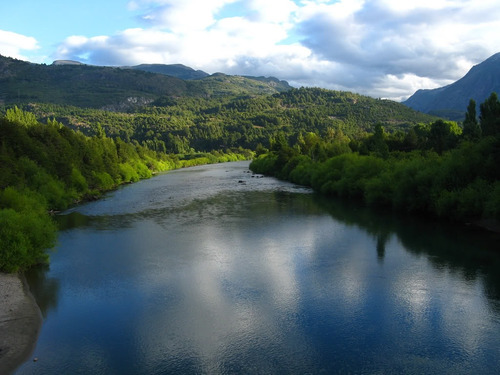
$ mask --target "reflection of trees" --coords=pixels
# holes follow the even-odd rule
[[[377,259],[381,262],[382,262],[385,256],[385,247],[387,242],[390,238],[390,237],[389,233],[381,233],[377,238],[377,243],[376,247],[377,253]]]
[[[383,258],[385,251],[385,244],[392,234],[395,234],[407,250],[415,254],[426,255],[432,265],[439,269],[447,268],[456,273],[460,273],[465,280],[474,280],[479,276],[484,276],[486,292],[490,298],[500,300],[500,254],[497,250],[500,235],[479,229],[442,221],[428,221],[421,217],[401,215],[397,213],[371,209],[351,201],[345,202],[338,199],[315,196],[316,203],[323,207],[336,219],[347,225],[354,225],[366,231],[377,239],[377,254],[379,259]]]
[[[55,217],[59,230],[67,230],[79,227],[83,227],[89,225],[90,219],[89,217],[81,214],[77,212],[72,212],[68,214],[56,215]]]
[[[43,317],[46,317],[49,311],[56,308],[58,303],[58,297],[60,285],[58,279],[48,279],[47,277],[49,266],[45,265],[31,268],[25,275],[27,281],[31,291],[42,313]]]

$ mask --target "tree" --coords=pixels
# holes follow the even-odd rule
[[[366,147],[367,145],[368,150],[372,152],[376,155],[380,157],[387,157],[389,153],[389,148],[387,142],[387,134],[386,134],[383,126],[379,122],[375,126],[373,135],[367,138],[366,143],[367,141]]]
[[[487,136],[494,135],[500,133],[500,103],[497,95],[494,91],[487,100],[480,105],[480,120],[482,132],[483,136]]]
[[[102,126],[99,122],[95,123],[91,123],[91,127],[93,131],[94,136],[98,138],[102,139],[106,138],[106,134]]]
[[[442,120],[436,120],[431,126],[429,136],[429,141],[434,150],[440,154],[444,151],[448,150],[456,146],[458,138],[461,132],[461,130],[455,122],[444,121]]]
[[[414,128],[411,128],[405,135],[403,142],[403,146],[405,151],[411,151],[417,148],[418,144],[418,136]]]
[[[17,123],[27,127],[39,124],[36,117],[33,113],[24,111],[16,106],[13,107],[15,108],[7,109],[5,117],[9,121]]]
[[[470,99],[463,125],[463,132],[462,134],[465,139],[469,140],[474,141],[478,140],[481,136],[481,129],[478,122],[477,118],[476,109],[476,103],[474,99]]]

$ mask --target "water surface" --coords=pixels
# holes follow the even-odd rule
[[[500,261],[495,252],[499,236],[467,228],[373,212],[357,206],[315,196],[309,190],[287,183],[250,174],[247,161],[174,171],[121,188],[100,200],[71,209],[58,217],[62,229],[49,268],[35,270],[28,279],[45,318],[34,355],[39,361],[27,361],[15,374],[231,374],[235,373],[416,374],[496,374],[500,365]]]

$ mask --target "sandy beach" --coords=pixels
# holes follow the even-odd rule
[[[0,273],[0,374],[5,375],[13,373],[19,366],[31,356],[40,330],[42,319],[40,311],[26,284],[20,275]]]

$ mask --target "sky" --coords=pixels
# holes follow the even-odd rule
[[[32,62],[49,64],[58,59],[75,60],[92,65],[125,66],[146,63],[183,64],[210,74],[218,72],[238,75],[273,76],[289,82],[294,87],[314,87],[350,91],[378,98],[404,100],[420,89],[431,89],[449,84],[463,77],[471,67],[500,51],[500,6],[497,0],[84,0],[2,0],[0,4],[0,54]]]

